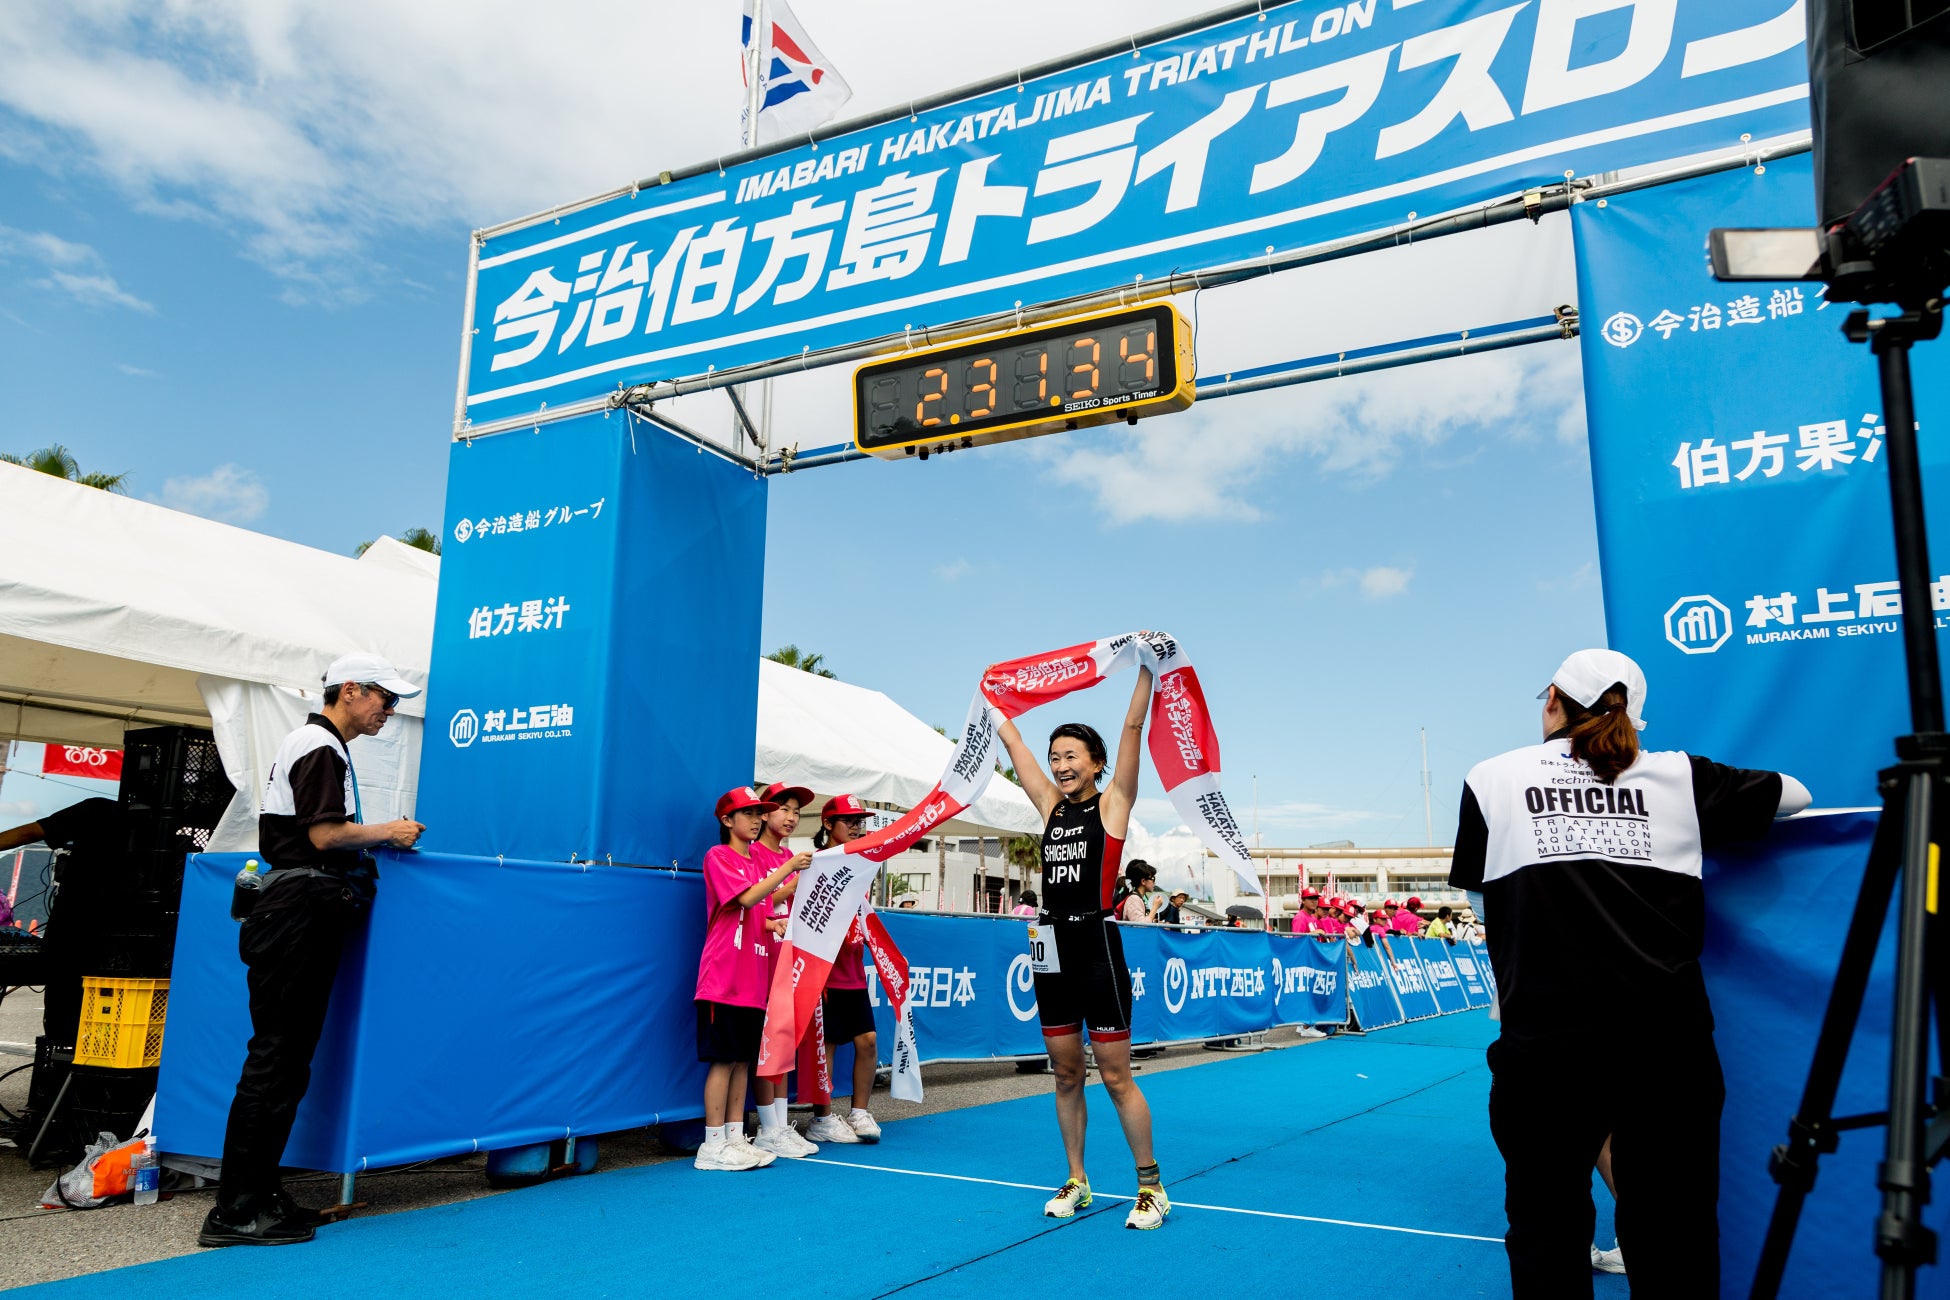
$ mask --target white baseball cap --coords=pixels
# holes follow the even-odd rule
[[[349,683],[373,684],[403,698],[410,698],[420,694],[420,688],[405,680],[395,667],[383,657],[368,653],[353,653],[341,656],[333,661],[324,674],[323,685],[327,687]]]
[[[1584,649],[1571,654],[1557,670],[1550,682],[1565,695],[1587,709],[1595,705],[1603,694],[1613,686],[1622,684],[1626,689],[1627,713],[1635,728],[1642,730],[1646,727],[1643,711],[1647,693],[1646,681],[1640,668],[1630,657],[1615,651],[1604,649]],[[1548,687],[1536,697],[1543,700],[1548,694]]]

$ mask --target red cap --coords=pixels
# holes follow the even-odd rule
[[[1360,909],[1360,904],[1351,901],[1344,906],[1343,911],[1348,918],[1353,918]]]
[[[716,806],[716,816],[721,818],[735,811],[752,810],[768,813],[778,805],[767,801],[754,787],[742,786],[728,791],[718,799]]]
[[[1365,905],[1358,899],[1351,899],[1348,903],[1348,907],[1356,911],[1365,911]]]
[[[1301,897],[1304,899],[1317,899],[1319,896],[1318,891],[1311,887],[1307,887],[1302,890]]]
[[[1422,904],[1419,897],[1412,896],[1407,899],[1406,906],[1409,910],[1420,910]]]
[[[822,820],[841,817],[868,816],[869,812],[854,794],[840,794],[829,799],[820,813]]]
[[[1392,898],[1386,898],[1381,905],[1383,907],[1397,907],[1400,905]]]
[[[787,799],[794,799],[800,804],[802,811],[811,803],[813,796],[811,791],[805,787],[789,786],[782,782],[775,782],[763,790],[762,797],[766,800],[780,806]]]

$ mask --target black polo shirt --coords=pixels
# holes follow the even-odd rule
[[[259,826],[259,849],[271,869],[311,867],[342,875],[358,870],[362,855],[355,849],[320,850],[312,844],[307,830],[313,825],[342,823],[355,819],[352,779],[343,737],[326,717],[314,714],[281,744],[269,776]]]

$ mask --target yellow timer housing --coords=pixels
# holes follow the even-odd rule
[[[1170,303],[1158,302],[913,352],[861,366],[854,375],[855,444],[861,451],[886,459],[1007,441],[1188,408],[1195,395],[1191,332]]]

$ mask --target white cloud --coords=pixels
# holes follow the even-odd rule
[[[933,571],[936,578],[944,582],[952,582],[972,572],[972,566],[966,558],[958,558],[954,560],[936,565]]]
[[[1261,517],[1251,489],[1270,460],[1309,457],[1324,471],[1369,480],[1385,477],[1409,457],[1421,455],[1470,429],[1514,440],[1534,439],[1540,426],[1562,444],[1582,443],[1584,430],[1579,367],[1575,347],[1543,344],[1198,403],[1185,413],[1118,427],[1086,446],[1056,438],[1043,449],[1054,480],[1091,490],[1108,522],[1223,520],[1250,521]]]
[[[124,362],[117,362],[116,369],[122,373],[133,377],[146,378],[157,377],[158,372],[152,369],[137,366]]]
[[[1359,582],[1364,593],[1372,599],[1381,599],[1401,594],[1406,588],[1412,576],[1412,570],[1388,566],[1374,566],[1360,573]]]
[[[19,259],[38,263],[46,273],[28,282],[35,287],[67,295],[88,306],[112,305],[125,307],[148,314],[156,314],[154,305],[124,290],[107,271],[101,255],[89,245],[72,242],[48,232],[33,232],[0,225],[0,261]]]
[[[240,524],[260,518],[268,508],[269,493],[253,471],[232,463],[224,463],[202,477],[176,477],[165,481],[160,502],[168,507],[222,522]]]
[[[1567,574],[1539,580],[1536,585],[1540,591],[1577,591],[1598,583],[1600,575],[1595,561],[1587,561]]]

